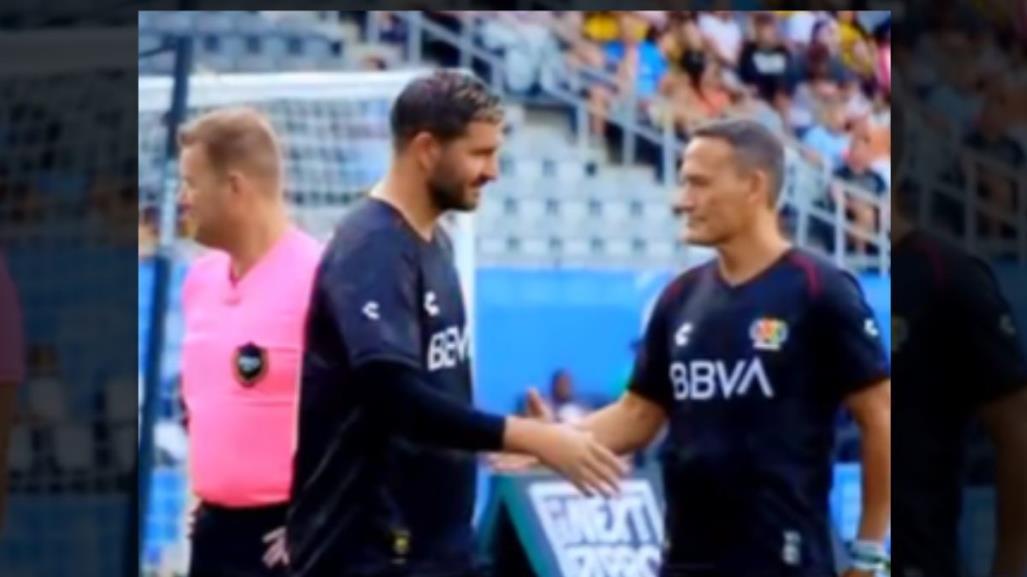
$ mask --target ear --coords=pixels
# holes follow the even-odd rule
[[[427,132],[420,132],[412,138],[409,145],[409,149],[418,165],[425,173],[430,172],[431,168],[436,164],[441,153],[441,145],[437,139]]]
[[[769,176],[764,170],[751,170],[748,174],[749,195],[753,202],[761,204],[773,205],[773,194],[770,190],[771,185]]]
[[[228,187],[230,193],[234,198],[243,192],[245,183],[245,177],[239,170],[229,170],[225,176],[225,181]]]

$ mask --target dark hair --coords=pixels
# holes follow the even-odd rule
[[[782,142],[771,130],[758,122],[747,119],[729,119],[714,121],[703,125],[692,131],[691,137],[717,138],[726,141],[732,148],[736,164],[746,169],[764,170],[770,177],[770,198],[775,204],[783,186],[785,167],[785,154]]]
[[[503,114],[499,97],[490,91],[483,82],[469,74],[453,70],[437,70],[430,74],[416,79],[409,83],[398,96],[392,108],[390,119],[393,142],[397,149],[401,148],[420,132],[427,132],[441,141],[448,141],[459,137],[465,133],[469,124],[474,121],[501,122]]]

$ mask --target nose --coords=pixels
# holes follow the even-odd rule
[[[486,183],[496,180],[498,178],[499,170],[499,160],[498,155],[492,155],[489,161],[484,168],[482,176]]]
[[[686,187],[682,187],[678,192],[672,204],[672,211],[675,216],[681,216],[690,213],[694,208],[694,201],[691,194],[690,195]]]

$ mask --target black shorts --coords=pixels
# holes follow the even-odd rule
[[[202,503],[195,514],[191,543],[191,556],[189,577],[287,577],[287,569],[279,565],[272,569],[265,566],[263,559],[269,545],[262,541],[267,534],[283,526],[286,518],[287,508],[285,504],[265,507],[233,509]]]

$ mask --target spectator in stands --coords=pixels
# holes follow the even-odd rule
[[[670,19],[670,23],[659,41],[659,47],[668,60],[675,83],[684,83],[695,86],[700,83],[705,69],[710,60],[709,53],[695,17],[675,17]]]
[[[621,38],[620,19],[617,12],[610,11],[597,11],[593,12],[584,12],[581,30],[585,38],[598,44],[602,45],[607,43],[616,41]],[[572,15],[581,13],[573,12],[568,12]]]
[[[839,11],[837,18],[837,29],[839,52],[843,64],[851,71],[861,78],[867,81],[872,81],[875,75],[876,63],[876,54],[869,34],[858,19],[856,11]]]
[[[855,134],[845,158],[844,164],[834,171],[834,176],[840,181],[862,192],[854,192],[838,185],[833,186],[833,202],[841,204],[851,218],[857,233],[849,236],[856,254],[863,255],[868,254],[869,241],[865,238],[876,233],[878,216],[875,203],[864,195],[869,195],[881,199],[887,195],[888,189],[884,178],[872,168],[873,152],[871,135],[869,129],[862,129]]]
[[[604,83],[598,83],[589,88],[589,99],[592,112],[590,122],[592,133],[598,136],[604,133],[605,119],[612,105],[625,105],[632,91],[640,110],[647,112],[653,98],[664,88],[665,76],[668,68],[666,60],[655,43],[645,38],[649,27],[645,19],[633,12],[621,13],[619,28],[621,35],[619,41],[608,43],[602,47],[597,60],[593,60],[593,65],[599,65],[615,77],[617,86],[612,89]]]
[[[989,209],[1005,215],[1015,214],[1016,193],[1019,171],[1023,170],[1025,163],[1025,153],[1022,145],[1008,133],[1011,116],[1009,99],[1004,85],[996,85],[990,90],[976,125],[966,137],[964,143],[970,150],[979,154],[984,163],[972,156],[963,160],[965,164],[973,163],[974,167],[964,166],[964,175],[969,173],[972,168],[976,170],[978,181],[977,191],[986,199]],[[989,236],[996,237],[1002,236],[1002,219],[986,217],[984,219]]]
[[[550,385],[550,393],[554,414],[557,421],[563,423],[574,424],[578,422],[590,412],[589,408],[576,398],[572,376],[566,369],[560,369],[553,374]]]
[[[777,15],[785,19],[785,29],[789,48],[796,53],[804,52],[809,46],[812,40],[814,28],[819,20],[828,17],[825,13],[816,11],[797,10],[795,11],[776,11]]]
[[[741,51],[738,73],[740,80],[763,99],[769,102],[778,102],[781,95],[789,95],[792,89],[793,75],[792,55],[779,37],[776,18],[771,14],[763,13],[754,16],[754,28],[755,38],[745,43]]]
[[[704,37],[711,47],[715,58],[728,67],[734,68],[737,64],[744,37],[742,28],[733,12],[729,11],[704,12],[699,16],[698,23],[699,27]]]
[[[528,92],[536,86],[552,57],[559,54],[555,38],[547,23],[547,14],[531,11],[508,11],[488,19],[482,25],[482,42],[489,49],[498,51],[503,55],[506,85],[511,91],[523,94]]]
[[[800,77],[808,81],[828,81],[839,84],[845,80],[847,74],[844,63],[839,56],[840,48],[837,23],[828,17],[817,22],[813,30],[813,36],[809,46],[800,62]]]
[[[800,136],[815,123],[815,113],[824,101],[839,97],[841,84],[846,78],[844,67],[832,53],[831,48],[822,42],[814,42],[809,49],[797,62],[797,83],[787,115],[790,127]]]
[[[845,153],[848,149],[850,144],[850,136],[847,131],[847,123],[845,103],[838,98],[834,98],[824,103],[821,108],[819,116],[819,122],[808,130],[802,137],[802,143],[804,147],[802,151],[804,157],[829,171],[833,172],[842,165]]]
[[[890,93],[891,89],[891,31],[890,24],[884,24],[876,29],[874,35],[876,46],[876,51],[875,68],[877,85],[885,92]]]

